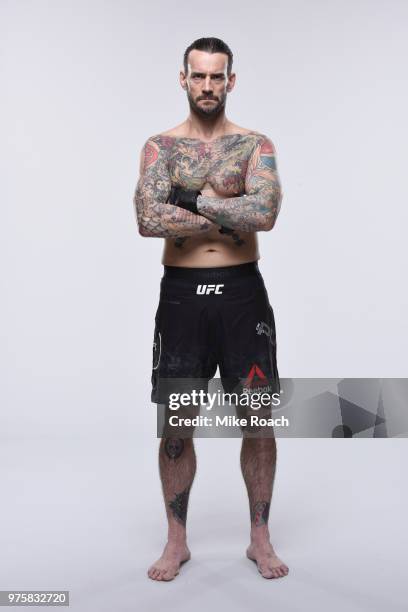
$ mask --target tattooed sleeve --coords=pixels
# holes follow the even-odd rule
[[[212,224],[211,220],[178,207],[166,203],[170,192],[171,184],[167,164],[168,149],[172,146],[172,140],[160,135],[151,138],[147,141],[142,151],[140,167],[140,176],[134,196],[134,202],[140,235],[148,237],[174,237],[191,235],[207,231],[211,228]]]
[[[245,195],[226,199],[202,196],[198,196],[197,205],[199,213],[218,224],[225,227],[249,232],[260,231],[268,231],[272,229],[279,213],[282,196],[280,182],[277,170],[275,150],[273,144],[266,136],[262,137],[250,158],[245,179]]]

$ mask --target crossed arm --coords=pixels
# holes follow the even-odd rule
[[[223,226],[232,229],[250,232],[272,230],[279,212],[282,196],[279,177],[277,172],[274,147],[271,141],[263,136],[249,159],[245,182],[246,195],[230,198],[208,197],[204,195],[198,196],[197,207],[200,214],[195,214],[182,208],[167,203],[171,187],[171,182],[167,166],[167,149],[171,144],[166,137],[157,136],[148,140],[142,151],[140,166],[140,176],[134,196],[134,202],[140,235],[150,237],[173,237],[186,236],[208,232],[212,227]]]
[[[215,225],[212,221],[204,217],[170,204],[166,204],[171,188],[171,182],[167,166],[167,153],[166,148],[170,146],[165,138],[158,136],[148,140],[143,148],[140,163],[140,176],[133,199],[140,233],[144,237],[175,237],[192,235],[209,231]]]
[[[268,231],[272,229],[280,210],[282,195],[281,187],[276,165],[275,150],[273,144],[266,136],[256,147],[249,161],[245,182],[245,189],[246,195],[225,199],[221,198],[207,197],[202,195],[197,198],[197,208],[200,214],[220,225],[233,229],[249,232]]]

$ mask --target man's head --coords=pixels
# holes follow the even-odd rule
[[[235,82],[235,76],[232,72],[233,55],[229,47],[220,39],[211,37],[212,38],[201,38],[193,42],[186,50],[184,54],[183,70],[180,71],[180,83],[186,91],[191,110],[205,118],[213,117],[221,113],[225,107],[227,94],[233,89]]]

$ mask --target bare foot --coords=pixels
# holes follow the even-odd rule
[[[172,581],[179,572],[181,564],[189,560],[191,556],[190,552],[186,544],[171,543],[167,543],[165,547],[162,556],[148,569],[148,575],[151,579],[159,581]]]
[[[255,542],[253,541],[247,549],[247,557],[251,560],[256,562],[260,574],[265,578],[269,579],[283,577],[287,575],[289,571],[289,569],[280,559],[275,553],[270,541]]]

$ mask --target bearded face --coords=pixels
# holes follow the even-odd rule
[[[181,71],[181,84],[186,91],[189,104],[191,111],[202,118],[213,118],[220,114],[225,110],[227,94],[233,88],[235,81],[235,74],[228,74],[228,56],[223,53],[210,53],[193,49],[188,55],[187,74]]]
[[[191,92],[192,91],[187,91],[187,96],[190,108],[194,112],[198,115],[204,118],[209,117],[215,117],[221,113],[225,108],[227,94],[223,93],[216,97],[208,94],[206,95],[201,94],[195,98]]]

